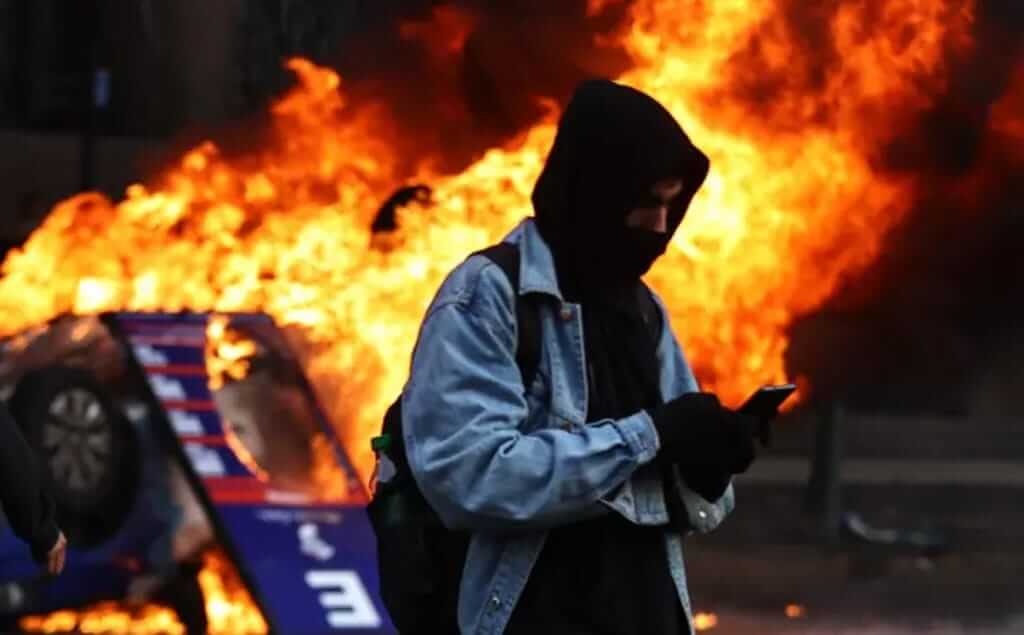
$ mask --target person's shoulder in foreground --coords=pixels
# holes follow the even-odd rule
[[[48,573],[56,574],[63,571],[67,541],[56,523],[54,504],[45,488],[33,451],[25,440],[6,405],[0,403],[0,504],[14,533],[30,547],[32,557],[43,566]]]

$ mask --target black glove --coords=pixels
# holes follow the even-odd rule
[[[708,393],[688,393],[649,411],[661,443],[659,454],[661,460],[679,464],[682,471],[694,474],[696,470],[716,475],[728,475],[741,473],[747,470],[756,456],[754,438],[759,428],[759,422],[756,418],[745,415],[722,406],[715,395]]]
[[[728,470],[696,466],[679,465],[680,475],[688,488],[694,491],[709,502],[715,502],[725,493],[731,481],[732,475]]]

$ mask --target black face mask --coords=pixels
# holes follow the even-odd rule
[[[646,274],[658,258],[665,253],[667,245],[667,238],[665,234],[638,228],[627,228],[623,231],[622,238],[623,245],[622,250],[622,274],[625,278],[635,280]]]
[[[581,83],[566,109],[553,146],[533,194],[537,225],[552,250],[564,296],[636,283],[663,253],[709,169],[708,158],[692,144],[678,124],[658,102],[638,91],[603,79]],[[627,215],[643,201],[650,199],[653,184],[666,179],[680,179],[683,190],[670,202],[667,221],[668,231],[664,234],[626,226]]]
[[[581,281],[589,288],[603,288],[628,285],[634,283],[647,273],[658,258],[665,252],[668,241],[668,235],[648,230],[623,226],[590,233],[588,242],[578,250],[571,263],[565,263],[578,273],[583,272]]]

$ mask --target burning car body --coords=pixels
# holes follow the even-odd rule
[[[8,535],[0,548],[5,555],[3,612],[12,617],[117,599],[170,600],[177,615],[193,630],[206,628],[205,610],[200,592],[203,558],[216,545],[234,561],[249,591],[248,602],[281,602],[277,609],[251,607],[250,614],[212,632],[265,631],[269,625],[281,632],[323,632],[331,627],[388,628],[381,604],[371,596],[375,577],[372,537],[361,510],[367,496],[281,335],[270,319],[259,315],[111,314],[91,317],[66,316],[5,342],[3,353],[4,384],[12,410],[44,462],[58,506],[58,516],[73,548],[66,573],[52,582],[38,578],[21,545]],[[312,601],[307,610],[295,612],[294,606]],[[331,591],[345,599],[330,600]]]

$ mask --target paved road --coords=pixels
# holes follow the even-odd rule
[[[920,620],[901,624],[876,621],[867,616],[862,620],[831,621],[827,617],[811,616],[799,619],[788,619],[780,613],[775,615],[727,613],[716,613],[717,623],[714,627],[701,631],[701,635],[919,635],[1024,635],[1024,613],[1008,620],[991,624]]]
[[[1018,489],[1024,487],[1024,472],[1019,461],[981,460],[909,460],[905,459],[847,458],[841,463],[841,478],[845,485],[888,485],[892,484],[942,486],[986,486]],[[737,478],[740,484],[755,483],[789,484],[800,485],[807,483],[810,471],[810,462],[807,458],[769,456],[755,462],[749,471]]]

